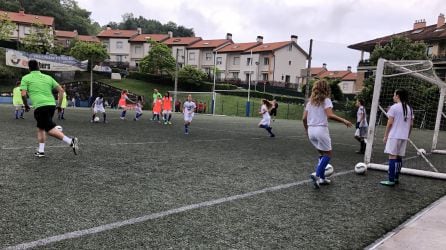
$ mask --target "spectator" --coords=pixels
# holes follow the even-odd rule
[[[181,112],[180,108],[181,106],[181,101],[180,100],[176,100],[175,103],[175,112]]]
[[[200,101],[198,105],[198,110],[197,111],[198,113],[202,113],[203,111],[203,103]]]

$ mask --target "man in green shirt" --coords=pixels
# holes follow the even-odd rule
[[[24,119],[24,107],[22,98],[21,94],[20,85],[21,84],[20,81],[18,81],[16,82],[16,86],[13,90],[13,105],[15,108],[15,119],[19,119],[19,113],[21,119]]]
[[[69,145],[73,150],[74,154],[78,154],[78,140],[76,137],[72,138],[65,136],[63,132],[56,128],[56,124],[52,121],[56,108],[56,103],[51,90],[56,89],[58,93],[58,102],[57,109],[60,110],[63,98],[64,90],[51,76],[41,73],[39,70],[38,62],[35,60],[30,60],[28,63],[30,73],[26,75],[22,78],[20,88],[23,101],[25,107],[25,111],[29,111],[30,108],[27,102],[27,95],[31,100],[32,104],[35,109],[34,112],[34,116],[37,122],[37,137],[39,144],[38,150],[35,154],[35,156],[40,158],[45,156],[44,150],[46,137],[46,132],[51,136],[63,141]]]
[[[154,92],[152,96],[153,98],[153,103],[155,103],[155,102],[158,98],[158,97],[162,98],[162,96],[157,89],[154,89]]]

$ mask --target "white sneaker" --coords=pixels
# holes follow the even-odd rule
[[[78,138],[74,137],[73,139],[72,137],[72,141],[70,145],[72,148],[75,155],[77,155],[78,154],[79,146]]]
[[[320,178],[319,181],[319,185],[329,185],[331,182],[332,181],[327,178],[324,179]]]

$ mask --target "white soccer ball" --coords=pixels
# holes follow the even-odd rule
[[[100,120],[100,119],[97,115],[94,119],[94,122],[99,122]]]
[[[362,175],[366,173],[367,169],[367,165],[364,163],[359,163],[355,165],[355,169],[354,169],[356,174]]]
[[[333,166],[330,164],[328,164],[325,169],[325,175],[326,177],[330,177],[333,174],[334,170]],[[312,175],[316,175],[315,171],[314,173],[313,171]]]
[[[57,125],[54,127],[58,130],[62,132],[63,130],[62,126],[58,125]]]
[[[419,150],[418,148],[417,154],[418,156],[422,155],[426,155],[426,150],[421,148]]]

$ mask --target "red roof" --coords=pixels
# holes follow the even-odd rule
[[[218,39],[214,40],[201,40],[189,46],[188,49],[192,49],[207,48],[216,48],[221,46],[227,43],[233,43],[232,40],[224,39]]]
[[[342,79],[346,76],[352,72],[350,71],[344,70],[346,71],[326,71],[317,76],[321,78],[329,78]]]
[[[73,31],[69,31],[55,30],[56,37],[73,38],[75,38],[77,36],[77,32]]]
[[[310,70],[311,76],[315,76],[316,74],[316,76],[326,71],[327,71],[327,69],[323,67],[313,67],[315,68],[310,68]]]
[[[162,42],[165,44],[169,46],[178,45],[190,45],[203,39],[200,37],[172,37],[174,38],[170,38]]]
[[[129,42],[147,42],[148,39],[150,39],[157,42],[161,42],[168,39],[170,37],[166,34],[142,34],[138,35],[129,39]]]
[[[273,51],[279,49],[288,45],[292,43],[292,41],[285,41],[283,42],[265,43],[262,44],[252,49],[252,53],[261,52]]]
[[[53,26],[54,24],[54,18],[49,16],[44,16],[29,14],[27,14],[23,12],[11,12],[0,10],[0,19],[8,19],[15,23],[34,24],[40,24],[38,23],[48,26]]]
[[[78,35],[78,39],[81,41],[88,42],[100,42],[100,40],[95,36],[82,35]]]
[[[111,30],[102,30],[97,36],[97,37],[106,38],[130,38],[138,34],[138,31],[136,30],[115,30],[109,29]]]
[[[257,46],[262,43],[254,42],[250,42],[252,43],[241,43],[229,44],[222,48],[218,50],[218,53],[223,53],[238,52],[242,52],[246,50],[251,49]]]
[[[350,72],[350,73],[343,77],[342,80],[351,81],[356,81],[357,79],[357,73]]]

